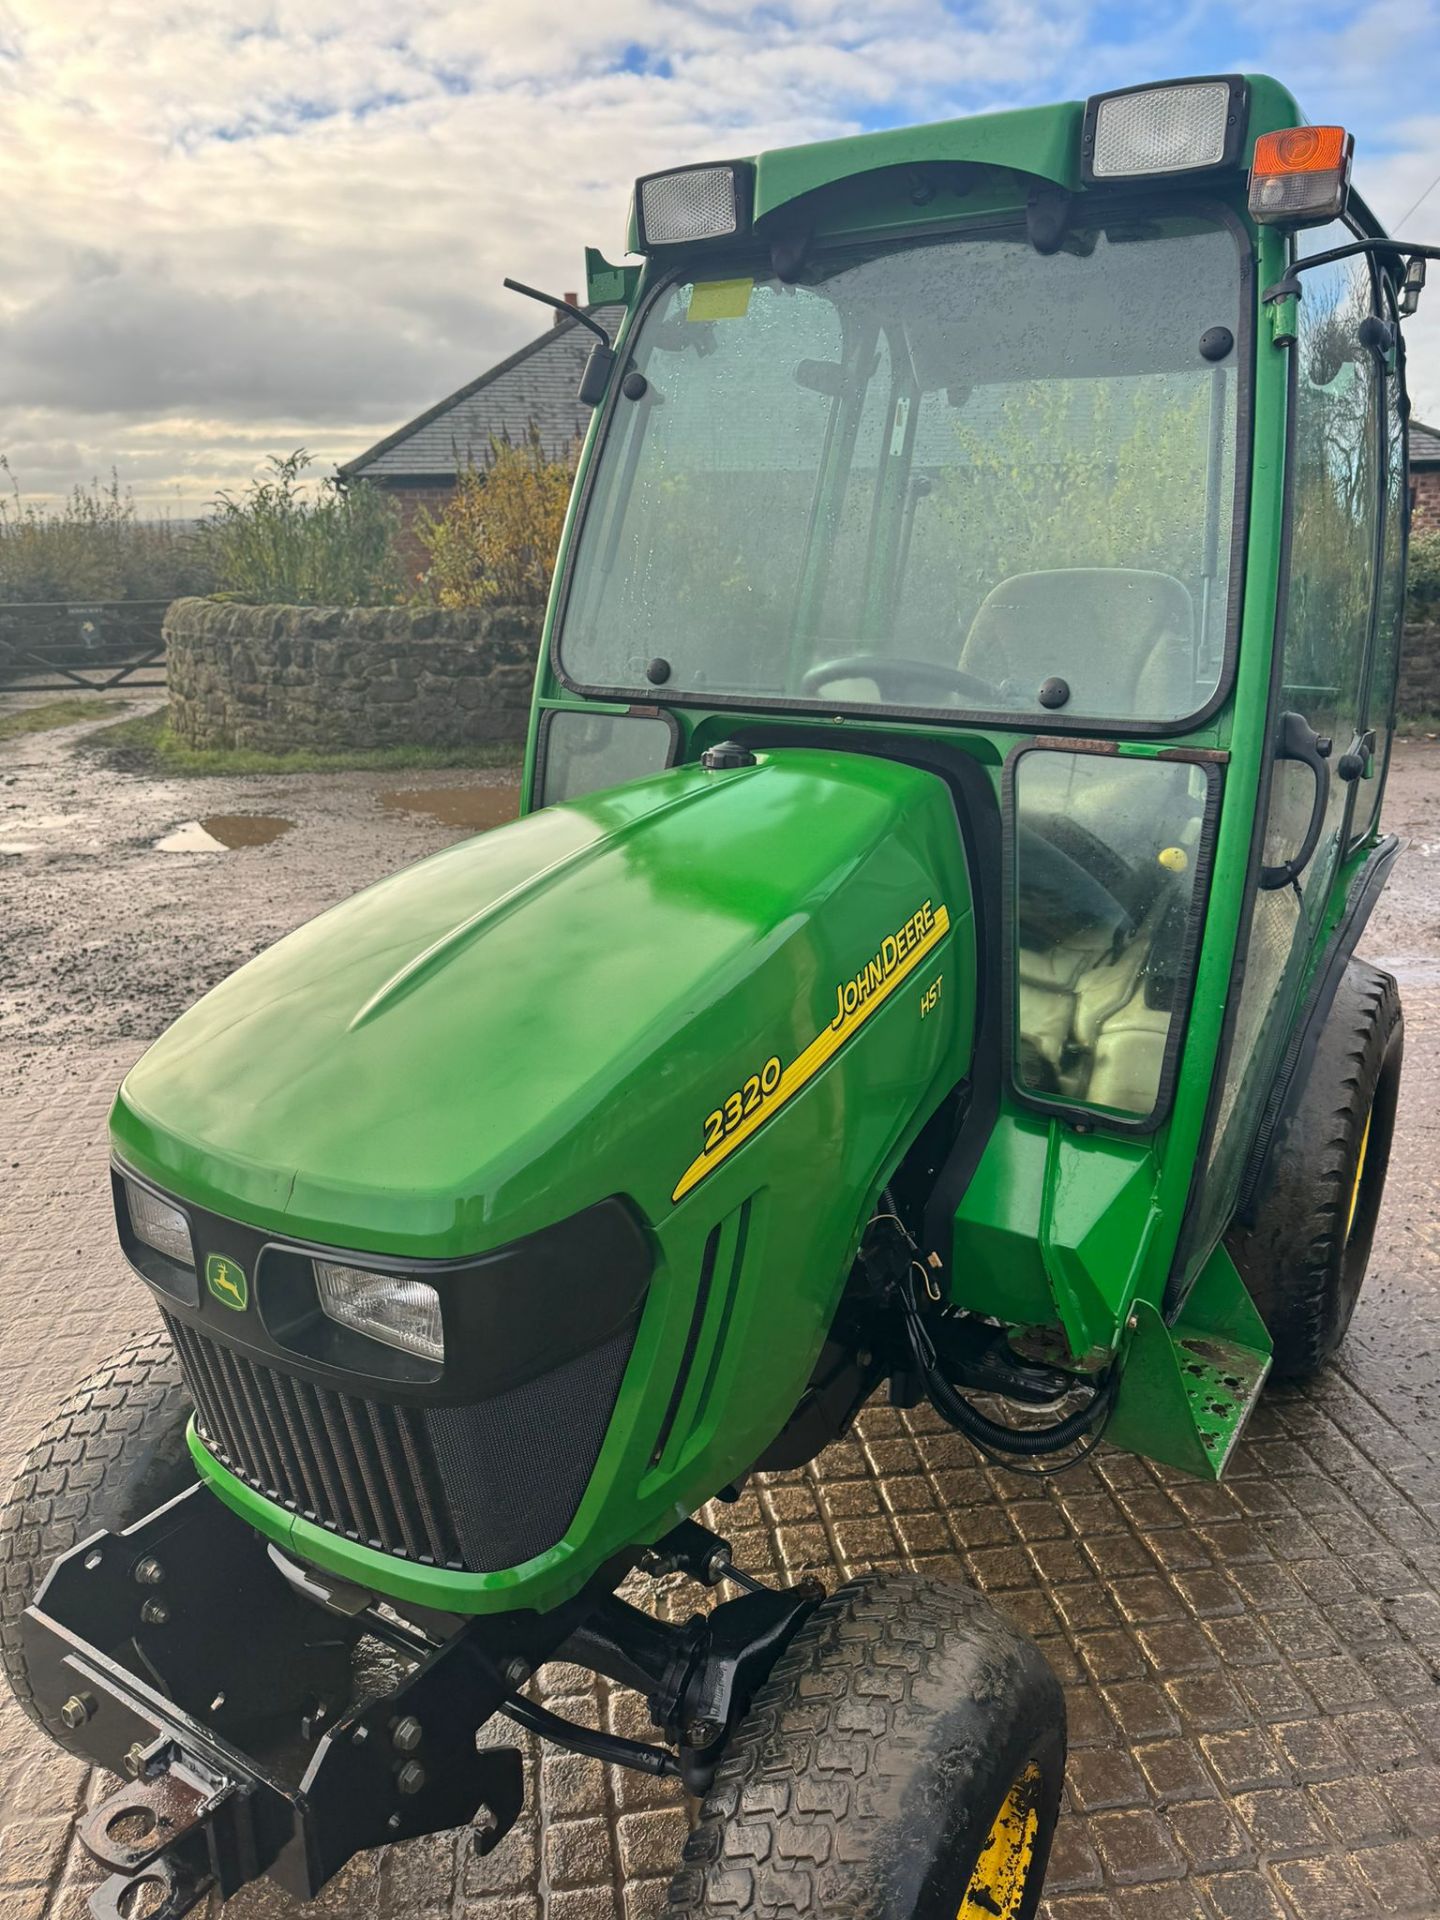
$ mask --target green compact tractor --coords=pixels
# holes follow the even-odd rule
[[[799,1468],[844,1434],[871,1395],[933,1408],[995,1465],[1052,1473],[1104,1441],[1208,1480],[1220,1475],[1266,1378],[1319,1369],[1345,1334],[1372,1246],[1395,1113],[1403,1030],[1394,981],[1353,956],[1397,847],[1379,833],[1406,568],[1406,405],[1401,330],[1436,250],[1388,239],[1349,184],[1351,142],[1264,77],[1214,76],[670,171],[637,183],[627,265],[588,256],[590,431],[560,552],[539,669],[521,820],[401,871],[283,940],[204,998],[128,1074],[110,1121],[118,1235],[161,1324],[78,1392],[24,1466],[0,1544],[4,1662],[20,1704],[53,1739],[124,1777],[82,1830],[111,1873],[95,1909],[170,1915],[264,1873],[309,1897],[357,1850],[467,1823],[481,1852],[502,1841],[523,1803],[513,1722],[573,1751],[680,1779],[701,1804],[669,1897],[676,1914],[1026,1920],[1038,1904],[1065,1762],[1062,1694],[1038,1652],[970,1589],[907,1576],[767,1586],[694,1514],[759,1472]],[[655,1726],[646,1740],[569,1723],[531,1697],[530,1676],[561,1658],[641,1694]],[[719,1589],[683,1625],[637,1606],[636,1569]]]

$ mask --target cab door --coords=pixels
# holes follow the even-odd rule
[[[1298,338],[1293,350],[1288,554],[1281,592],[1280,659],[1272,710],[1272,754],[1258,882],[1232,977],[1241,982],[1203,1176],[1195,1185],[1185,1240],[1191,1270],[1208,1252],[1229,1218],[1261,1111],[1273,1083],[1339,864],[1350,844],[1359,786],[1351,754],[1361,733],[1374,624],[1382,501],[1384,360],[1361,327],[1376,312],[1376,288],[1369,257],[1358,255],[1303,274]],[[1300,254],[1325,252],[1356,237],[1338,224],[1301,237]]]

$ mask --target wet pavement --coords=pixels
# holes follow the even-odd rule
[[[721,1520],[742,1565],[785,1577],[901,1567],[976,1581],[1039,1640],[1068,1690],[1072,1751],[1067,1805],[1047,1884],[1046,1920],[1348,1920],[1348,1916],[1440,1917],[1440,1012],[1440,746],[1402,747],[1385,819],[1409,840],[1364,946],[1400,977],[1407,1015],[1407,1066],[1389,1188],[1365,1295],[1338,1364],[1312,1389],[1268,1392],[1221,1488],[1207,1487],[1116,1452],[1044,1482],[997,1473],[930,1416],[872,1409],[853,1438],[802,1472],[758,1481]],[[201,991],[297,922],[502,810],[514,774],[351,775],[154,780],[111,771],[74,750],[75,729],[0,745],[0,1473],[5,1479],[49,1406],[150,1316],[112,1247],[103,1124],[112,1089],[143,1045]],[[475,1859],[464,1835],[445,1835],[356,1859],[321,1897],[326,1914],[498,1920],[641,1920],[658,1912],[687,1821],[683,1803],[667,1785],[554,1752],[530,1756],[531,1812],[490,1858]],[[0,1708],[0,1917],[80,1916],[90,1879],[71,1826],[95,1782],[36,1737],[7,1700]],[[558,1667],[544,1676],[550,1704],[574,1717],[644,1735],[636,1699]],[[228,845],[215,820],[289,822],[268,844]],[[263,1885],[241,1894],[229,1914],[281,1918],[291,1904]],[[221,849],[161,854],[156,841],[198,824]],[[665,1610],[689,1607],[684,1589],[654,1593]]]

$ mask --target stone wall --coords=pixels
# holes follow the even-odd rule
[[[277,753],[299,748],[347,749],[407,745],[446,746],[497,740],[521,740],[525,733],[535,672],[540,619],[535,611],[501,608],[455,612],[401,608],[349,609],[237,605],[190,597],[172,603],[164,620],[171,726],[184,741],[201,748],[235,747]]]

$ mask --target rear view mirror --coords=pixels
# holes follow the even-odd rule
[[[615,364],[615,353],[607,344],[597,341],[590,353],[577,390],[578,399],[582,405],[593,408],[599,405],[603,399]]]

